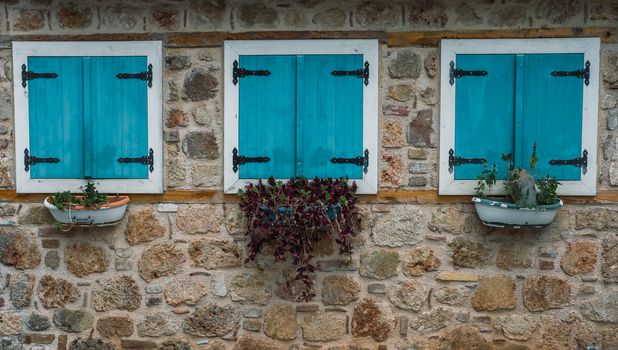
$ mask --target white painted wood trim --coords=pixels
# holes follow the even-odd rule
[[[238,85],[232,84],[232,63],[241,55],[299,55],[322,54],[360,54],[364,56],[363,61],[369,61],[370,78],[368,86],[364,86],[363,99],[363,149],[369,149],[369,159],[368,172],[364,174],[362,179],[354,180],[358,186],[358,194],[373,194],[378,192],[378,159],[379,155],[378,140],[378,100],[379,70],[378,41],[373,39],[367,40],[263,40],[241,41],[225,41],[224,46],[224,187],[225,193],[236,193],[248,184],[256,182],[260,179],[239,179],[238,173],[234,173],[232,169],[232,149],[238,146]]]
[[[597,135],[598,111],[600,38],[570,38],[565,39],[446,39],[441,41],[440,85],[440,128],[439,195],[472,195],[477,184],[477,180],[454,180],[454,173],[448,173],[448,150],[454,148],[455,138],[455,98],[457,82],[452,87],[449,83],[449,65],[450,61],[456,62],[456,54],[525,54],[548,53],[584,53],[584,61],[590,61],[590,83],[583,90],[582,131],[582,149],[588,150],[588,169],[586,174],[582,174],[581,181],[562,181],[558,189],[558,195],[596,195],[597,159]],[[498,181],[495,187],[494,194],[504,194],[503,187],[503,181]]]
[[[105,193],[163,193],[163,163],[162,116],[162,41],[133,41],[131,42],[13,42],[13,78],[15,121],[15,139],[16,191],[20,193],[45,193],[69,190],[73,192],[80,192],[80,186],[85,185],[87,181],[83,179],[30,179],[30,172],[24,171],[24,163],[23,150],[29,147],[28,87],[23,88],[21,84],[21,65],[26,64],[29,56],[146,56],[149,63],[153,65],[153,86],[147,89],[148,113],[148,146],[153,149],[154,159],[154,169],[152,173],[148,171],[148,179],[94,179],[99,191]]]

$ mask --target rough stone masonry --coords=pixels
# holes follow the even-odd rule
[[[503,230],[483,227],[468,203],[362,202],[363,226],[350,264],[343,264],[330,241],[319,245],[315,300],[309,303],[300,301],[300,289],[289,266],[280,266],[267,256],[245,264],[244,223],[234,200],[221,196],[198,203],[132,203],[125,219],[115,227],[57,231],[47,210],[38,202],[16,200],[0,203],[0,318],[0,349],[7,350],[215,349],[258,350],[293,349],[574,349],[595,345],[600,349],[618,349],[618,203],[566,204],[553,224],[542,230]],[[164,39],[164,92],[165,188],[222,191],[223,86],[221,45],[168,44],[167,35],[188,32],[262,32],[295,31],[375,32],[465,30],[503,30],[618,26],[618,6],[615,1],[545,0],[497,1],[448,0],[372,1],[283,0],[255,1],[194,0],[120,1],[3,0],[0,4],[0,188],[14,191],[14,158],[11,41],[22,38],[70,39],[77,35],[104,34],[115,41],[141,34]],[[436,191],[439,135],[439,47],[431,46],[390,47],[383,42],[380,48],[380,190]],[[602,43],[599,124],[598,189],[618,192],[618,43]]]

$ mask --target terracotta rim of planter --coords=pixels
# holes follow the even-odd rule
[[[130,202],[129,196],[123,195],[117,196],[108,196],[108,202],[104,204],[98,205],[94,207],[87,207],[82,205],[74,206],[70,209],[74,211],[85,210],[98,210],[102,209],[113,208],[125,205]],[[54,196],[50,196],[45,199],[49,204],[54,205],[48,199]],[[83,198],[83,195],[77,195],[76,198]]]

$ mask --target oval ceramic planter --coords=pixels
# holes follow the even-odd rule
[[[483,224],[494,227],[510,227],[515,228],[526,227],[541,228],[551,223],[555,217],[558,211],[563,205],[562,201],[549,205],[541,205],[535,208],[523,208],[514,204],[491,199],[474,197],[472,200],[475,204],[476,211]]]
[[[122,219],[126,211],[128,203],[130,200],[128,196],[119,196],[119,199],[101,206],[94,209],[77,206],[70,209],[60,210],[48,201],[50,197],[45,198],[44,204],[50,211],[55,220],[63,224],[92,225],[97,225],[112,224],[116,223]]]

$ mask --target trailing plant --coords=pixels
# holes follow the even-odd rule
[[[247,231],[249,256],[246,262],[255,260],[258,253],[267,245],[272,246],[272,254],[277,262],[284,262],[289,256],[296,269],[295,280],[303,281],[305,288],[303,299],[309,302],[315,295],[313,291],[313,276],[316,268],[313,262],[313,249],[321,239],[334,239],[338,245],[340,254],[350,256],[352,252],[352,238],[357,235],[360,220],[357,209],[356,183],[349,184],[347,179],[316,178],[311,181],[301,177],[291,179],[287,182],[277,181],[271,177],[266,183],[248,184],[245,189],[239,191],[240,201],[240,208],[247,220]]]
[[[502,155],[502,160],[507,163],[507,179],[504,181],[505,191],[511,202],[522,207],[531,208],[541,205],[553,204],[559,201],[556,191],[560,183],[556,178],[547,176],[539,180],[535,180],[535,168],[539,160],[536,153],[536,142],[533,146],[533,151],[530,157],[529,164],[530,173],[525,168],[514,167],[512,159],[512,154]],[[484,169],[478,177],[477,187],[475,188],[477,197],[484,197],[485,190],[491,191],[496,182],[497,167],[494,165],[489,169],[485,163]]]
[[[82,205],[86,207],[94,207],[108,202],[108,198],[106,194],[101,194],[97,191],[94,182],[88,181],[85,187],[81,187],[82,191],[82,196],[81,198],[74,195],[69,191],[59,192],[55,192],[53,196],[49,202],[62,211],[71,207],[74,206]]]

